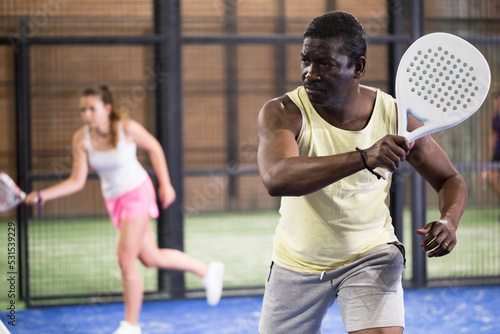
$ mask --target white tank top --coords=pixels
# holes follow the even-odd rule
[[[116,148],[104,151],[97,151],[93,149],[91,142],[88,126],[84,126],[84,131],[88,149],[88,158],[90,166],[95,169],[100,179],[102,193],[105,199],[111,199],[116,198],[138,187],[147,178],[147,173],[137,159],[137,145],[133,142],[127,142],[123,128],[123,124],[120,120],[118,124],[118,142]]]

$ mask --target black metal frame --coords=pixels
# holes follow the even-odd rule
[[[16,121],[18,130],[16,135],[17,155],[18,183],[21,188],[29,191],[31,187],[29,182],[31,167],[31,152],[30,145],[31,141],[30,120],[30,96],[29,92],[30,84],[30,73],[29,48],[27,44],[21,43],[15,50],[15,79],[16,107]],[[28,304],[30,300],[29,286],[28,236],[28,210],[24,205],[18,208],[18,221],[21,239],[18,245],[18,254],[20,285],[20,296],[25,298]],[[28,19],[22,19],[20,29],[26,31],[29,25]]]
[[[426,184],[424,179],[419,174],[415,172],[411,174],[412,198],[411,204],[412,220],[412,229],[415,230],[422,227],[426,224]],[[426,286],[427,281],[426,258],[426,254],[418,249],[418,247],[413,247],[412,258],[413,275],[412,276],[412,286],[417,288]],[[412,42],[425,34],[424,23],[424,5],[422,1],[411,1],[411,5],[412,19],[410,23],[410,33]],[[412,245],[418,245],[420,242],[420,237],[414,233],[412,235]]]
[[[156,45],[156,71],[169,73],[166,80],[158,84],[156,94],[157,135],[161,145],[166,148],[166,157],[169,164],[169,169],[171,176],[171,183],[176,190],[177,202],[166,211],[162,211],[158,220],[158,246],[183,250],[184,246],[183,215],[181,205],[184,201],[183,190],[183,157],[182,124],[182,94],[180,82],[182,78],[181,69],[181,49],[180,0],[165,1],[161,0],[155,0],[155,33],[162,37],[161,42]],[[159,291],[164,292],[170,291],[172,298],[183,298],[185,294],[185,284],[183,272],[169,272],[159,269]]]

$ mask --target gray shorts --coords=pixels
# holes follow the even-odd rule
[[[297,333],[318,334],[322,333],[321,326],[323,318],[336,299],[339,307],[344,325],[347,332],[379,327],[404,327],[404,310],[402,280],[402,272],[404,268],[404,249],[401,244],[384,244],[368,251],[352,263],[338,269],[322,273],[306,274],[285,269],[275,264],[271,265],[265,289],[262,311],[259,327],[259,334],[290,334]]]

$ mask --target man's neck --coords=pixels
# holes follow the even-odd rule
[[[321,117],[331,125],[344,130],[353,131],[359,131],[366,127],[371,117],[375,100],[376,93],[372,90],[360,88],[355,94],[352,94],[350,99],[342,101],[337,106],[320,106],[314,105],[315,109]]]

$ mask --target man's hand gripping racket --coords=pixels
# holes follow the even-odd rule
[[[396,95],[398,115],[398,135],[405,137],[410,143],[426,135],[455,126],[473,115],[480,107],[487,96],[490,87],[491,77],[489,66],[482,54],[471,44],[459,37],[446,33],[431,33],[420,38],[409,47],[401,59],[396,76]],[[407,128],[409,114],[424,124],[410,133]],[[385,178],[390,174],[387,169],[375,168]]]
[[[0,212],[5,212],[10,210],[14,208],[18,205],[24,202],[26,198],[26,193],[20,189],[12,179],[5,173],[0,171]],[[41,199],[42,198],[38,197],[38,216],[40,216],[41,206]]]

